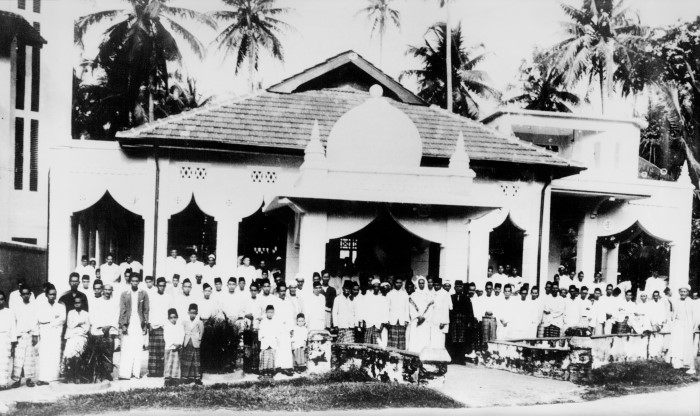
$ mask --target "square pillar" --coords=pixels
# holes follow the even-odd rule
[[[583,271],[587,279],[591,279],[594,274],[596,244],[598,235],[597,224],[597,220],[590,218],[587,211],[579,226],[578,233],[577,249],[576,268],[577,273]]]
[[[604,261],[602,262],[605,268],[604,278],[606,283],[611,283],[616,286],[617,282],[618,269],[619,255],[619,244],[616,243],[613,248],[607,249],[603,248],[603,255]]]
[[[311,281],[312,272],[319,272],[325,268],[325,260],[327,237],[327,214],[324,212],[309,212],[301,216],[300,232],[299,239],[299,271],[304,277],[306,281]],[[293,279],[294,276],[287,275],[287,279]]]
[[[469,253],[469,221],[462,218],[447,218],[447,230],[445,243],[442,246],[440,257],[440,278],[453,281],[458,280],[467,281],[468,277]]]
[[[524,279],[524,281],[532,285],[537,283],[537,266],[538,256],[539,232],[526,232],[523,238],[522,268],[521,275]]]
[[[542,286],[549,280],[550,246],[551,218],[551,186],[547,186],[544,192],[544,198],[542,207],[541,240],[537,242],[540,252],[540,267],[536,272],[539,276],[539,281],[534,274],[530,280],[532,284],[538,284]],[[525,276],[525,271],[523,270],[523,276]],[[537,238],[540,238],[538,234]]]
[[[222,274],[221,278],[225,281],[228,277],[233,276],[237,267],[239,228],[241,218],[228,217],[217,219],[216,257],[217,266]]]
[[[474,282],[479,289],[483,289],[485,283],[489,259],[489,237],[490,231],[479,227],[471,226],[469,234],[469,249],[468,256],[469,282]]]

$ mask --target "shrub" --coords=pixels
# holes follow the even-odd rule
[[[591,370],[589,379],[583,382],[593,386],[609,385],[618,384],[622,386],[651,386],[674,385],[692,382],[693,378],[689,375],[685,374],[685,370],[679,370],[675,369],[669,364],[664,362],[650,361],[637,361],[639,362],[617,363],[608,364],[596,369]]]
[[[111,379],[111,374],[115,366],[112,361],[112,340],[101,336],[95,336],[89,335],[87,341],[85,348],[83,352],[80,356],[65,360],[64,367],[64,376],[66,381],[79,384],[84,383],[95,383],[107,379]]]

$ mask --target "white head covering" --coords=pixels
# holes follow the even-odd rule
[[[381,281],[379,279],[375,278],[373,280],[372,278],[371,285],[374,286],[376,284],[381,284]]]
[[[680,286],[679,284],[678,290],[685,289],[689,291],[690,291],[690,286],[687,284],[681,284]]]
[[[416,280],[415,287],[416,292],[420,291],[427,292],[428,292],[427,281],[427,280],[424,276],[418,275],[420,276],[416,276]],[[426,283],[425,284],[423,289],[420,288],[419,284],[418,284],[420,280],[422,280]]]

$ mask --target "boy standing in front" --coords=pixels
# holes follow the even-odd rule
[[[278,338],[281,331],[277,322],[274,318],[275,310],[273,305],[267,305],[265,312],[265,317],[260,323],[258,334],[260,345],[260,360],[259,369],[261,379],[266,377],[270,378],[274,375],[275,369],[275,363],[276,349],[278,345]]]
[[[300,373],[305,371],[307,367],[306,345],[308,336],[308,329],[306,328],[305,317],[303,313],[298,313],[296,319],[296,325],[292,330],[292,348],[294,363],[294,368],[297,373]]]
[[[196,385],[202,385],[201,376],[201,370],[200,347],[204,326],[202,322],[198,317],[198,307],[196,303],[191,303],[188,309],[188,319],[183,319],[182,323],[184,332],[184,339],[182,343],[184,347],[181,356],[181,377],[185,383],[193,383]]]
[[[165,350],[164,383],[166,387],[176,385],[181,376],[180,352],[184,338],[184,327],[178,324],[178,316],[176,308],[170,308],[167,313],[169,322],[163,325],[164,331],[163,331]]]

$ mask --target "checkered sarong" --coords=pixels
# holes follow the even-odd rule
[[[164,378],[169,379],[167,378],[177,379],[181,378],[181,367],[179,351],[175,350],[165,350],[164,370],[163,372]]]
[[[201,365],[200,356],[200,350],[194,347],[191,340],[190,340],[180,355],[181,367],[181,377],[185,379],[197,379],[201,378],[200,365]]]
[[[559,327],[552,325],[550,325],[545,328],[544,327],[544,332],[543,334],[545,338],[549,338],[553,337],[555,338],[560,336],[561,331]]]
[[[544,330],[545,332],[544,324],[540,323],[537,328],[537,333],[536,337],[539,338],[545,337],[544,336]]]
[[[466,342],[467,320],[466,315],[462,314],[455,314],[452,316],[452,320],[449,325],[449,338],[452,343],[462,343]]]
[[[354,343],[355,341],[355,328],[340,328],[338,334],[337,342],[342,343]]]
[[[307,359],[306,348],[304,347],[299,347],[292,350],[293,354],[294,366],[297,367],[306,366],[307,364]]]
[[[260,357],[259,368],[260,372],[268,370],[275,370],[275,349],[271,348],[260,351]]]
[[[13,361],[11,355],[11,342],[9,337],[4,335],[0,335],[0,387],[5,387],[9,385],[11,377],[12,365]]]
[[[149,335],[149,348],[148,371],[149,376],[154,377],[159,377],[163,376],[165,350],[164,331],[163,327],[159,328],[151,329]]]
[[[256,373],[259,371],[260,361],[260,343],[258,339],[258,330],[252,329],[254,330],[245,330],[243,333],[244,347],[243,370],[246,373]]]
[[[393,325],[389,324],[388,327],[388,338],[387,347],[394,348],[402,350],[406,350],[406,327],[401,325]]]
[[[497,322],[496,318],[492,316],[484,316],[481,322],[481,341],[483,346],[488,342],[496,338]]]
[[[366,344],[378,344],[377,339],[379,335],[379,329],[373,326],[365,328],[364,337],[363,342]]]
[[[32,335],[29,333],[23,333],[19,339],[15,349],[15,354],[13,372],[12,378],[19,381],[22,375],[22,370],[24,370],[24,377],[28,379],[35,378],[36,374],[36,349],[32,344]]]
[[[612,325],[612,329],[611,333],[614,334],[627,334],[632,333],[632,329],[627,320],[626,320],[622,322],[616,322]]]

